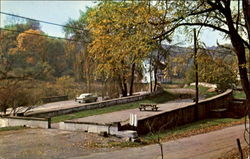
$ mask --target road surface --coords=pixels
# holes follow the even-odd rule
[[[186,107],[187,105],[194,104],[192,100],[190,99],[178,99],[180,100],[175,100],[160,104],[158,104],[156,105],[160,108],[156,111],[152,111],[151,108],[146,108],[149,110],[143,111],[145,110],[140,111],[138,108],[134,109],[131,109],[120,111],[110,113],[100,114],[102,115],[97,115],[81,118],[71,120],[71,121],[86,122],[91,123],[108,124],[116,122],[125,122],[125,123],[129,121],[130,114],[136,114],[138,118],[138,119],[145,118],[151,116],[169,111],[176,109],[183,108],[181,107]]]
[[[242,145],[247,145],[243,140],[244,125],[239,125],[237,126],[231,127],[204,134],[197,135],[176,140],[163,143],[164,159],[215,159],[221,156],[221,154],[229,151],[233,148],[237,148],[236,139],[240,138]],[[155,144],[154,145],[144,146],[145,147],[127,148],[111,152],[95,153],[90,154],[86,156],[73,157],[69,159],[112,159],[110,158],[119,159],[161,159],[160,150],[159,145]]]

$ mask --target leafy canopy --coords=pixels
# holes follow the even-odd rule
[[[96,60],[98,64],[97,67],[98,73],[103,73],[108,77],[113,77],[120,73],[127,74],[128,70],[132,64],[138,64],[142,63],[142,60],[147,57],[148,53],[153,49],[156,42],[153,38],[159,31],[159,28],[155,27],[148,22],[151,21],[156,21],[162,16],[162,12],[156,8],[152,8],[149,10],[147,3],[143,2],[109,2],[103,2],[95,8],[89,12],[87,20],[88,22],[88,29],[90,30],[93,40],[89,47],[89,51],[94,60]]]

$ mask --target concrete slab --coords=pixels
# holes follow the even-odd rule
[[[178,100],[170,101],[166,103],[160,104],[158,104],[159,110],[157,111],[148,110],[144,111],[145,110],[140,111],[138,108],[134,109],[131,109],[120,111],[109,113],[98,115],[81,118],[70,120],[68,121],[81,122],[93,123],[104,124],[111,124],[117,122],[123,123],[127,123],[129,122],[130,114],[136,114],[138,119],[140,119],[148,117],[165,112],[180,108],[185,107],[188,105],[193,104],[193,103],[192,99],[180,99]]]

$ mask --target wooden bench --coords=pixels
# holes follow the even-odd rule
[[[144,103],[140,104],[139,108],[141,112],[142,109],[146,110],[146,107],[151,107],[152,110],[155,111],[153,110],[157,111],[159,107],[157,107],[157,104],[147,103]]]

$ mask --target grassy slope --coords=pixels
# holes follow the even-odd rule
[[[234,91],[233,94],[234,98],[239,99],[246,99],[246,96],[244,92],[242,91]]]
[[[97,109],[89,110],[82,111],[70,114],[58,116],[52,118],[52,122],[61,122],[61,121],[73,119],[85,117],[95,115],[107,113],[124,110],[129,109],[138,108],[139,104],[142,103],[163,103],[172,100],[176,98],[175,96],[167,92],[165,92],[163,93],[158,95],[154,97],[152,97],[139,101],[131,103],[116,105],[114,106]]]
[[[217,92],[208,92],[208,88],[209,90],[210,88],[199,86],[199,94],[206,97],[207,98],[214,96],[218,94]],[[184,87],[187,88],[195,89],[195,86],[187,86],[189,87]]]
[[[199,121],[181,126],[168,130],[157,133],[152,133],[142,137],[142,139],[150,143],[154,142],[157,140],[158,136],[163,140],[168,140],[182,137],[189,136],[197,134],[204,133],[214,130],[221,129],[221,128],[239,124],[244,123],[244,118],[238,119],[227,118],[223,118],[221,119],[208,119]]]
[[[199,121],[181,126],[168,130],[162,131],[163,132],[151,133],[140,137],[140,138],[142,142],[141,143],[125,142],[124,141],[118,142],[110,142],[109,145],[110,147],[114,146],[123,147],[132,147],[141,146],[145,145],[158,143],[158,136],[160,140],[160,142],[165,142],[171,140],[175,140],[181,138],[190,136],[209,132],[227,127],[244,123],[244,118],[239,119],[225,118],[223,119],[208,119]]]

